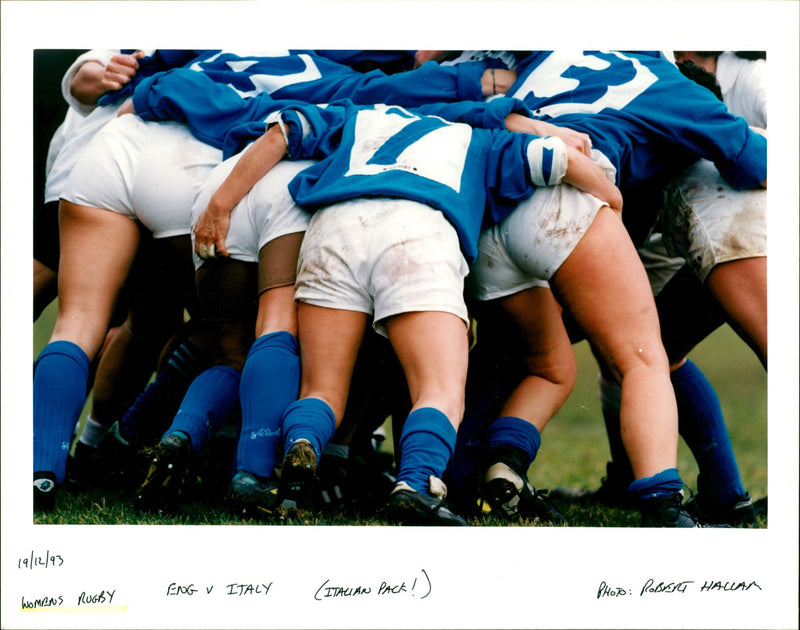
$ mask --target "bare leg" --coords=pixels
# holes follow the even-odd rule
[[[62,202],[60,208],[61,256],[58,278],[59,310],[51,341],[66,340],[75,343],[92,359],[103,344],[118,294],[124,283],[134,259],[139,239],[138,229],[134,221],[118,213]]]
[[[34,375],[34,474],[38,473],[59,486],[64,481],[70,439],[86,397],[89,364],[103,344],[118,294],[127,276],[138,246],[139,234],[136,224],[126,217],[100,209],[61,203],[60,222],[61,257],[58,277],[60,298],[58,316],[50,342],[37,359]],[[35,498],[41,488],[34,484]]]
[[[286,331],[296,337],[298,333],[297,316],[297,307],[294,301],[294,285],[273,288],[263,292],[259,297],[258,314],[256,324],[256,337],[278,331]]]
[[[465,521],[447,508],[443,502],[446,489],[440,481],[455,448],[457,429],[463,417],[468,354],[468,331],[464,321],[449,312],[409,312],[390,318],[386,323],[387,333],[406,376],[412,407],[412,411],[405,420],[400,437],[397,483],[389,499],[390,513],[401,522],[450,525],[467,525]]]
[[[121,418],[147,384],[154,367],[155,358],[148,356],[142,357],[139,345],[133,341],[130,317],[119,327],[111,340],[105,343],[99,355],[99,361],[93,387],[92,419],[104,426],[108,427]]]
[[[301,351],[301,375],[300,398],[319,398],[330,406],[334,413],[337,427],[341,422],[346,404],[350,381],[367,320],[367,315],[360,312],[326,308],[301,302],[298,307],[299,342]]]
[[[534,425],[541,432],[567,399],[575,383],[577,368],[572,347],[561,317],[560,309],[549,289],[537,287],[504,298],[501,305],[522,333],[527,350],[525,360],[528,373],[504,404],[500,415],[521,418]]]
[[[678,428],[676,403],[669,377],[669,365],[661,340],[656,308],[644,268],[622,223],[609,207],[602,207],[588,231],[551,280],[551,284],[561,304],[571,312],[622,387],[620,420],[623,443],[629,456],[635,479],[652,476],[668,468],[676,468]]]
[[[407,313],[390,318],[386,323],[387,333],[405,373],[413,410],[425,407],[433,407],[445,414],[456,430],[463,416],[468,354],[468,335],[464,321],[451,313],[429,311]]]
[[[723,263],[714,267],[707,278],[707,287],[725,311],[731,326],[756,353],[766,370],[767,367],[767,257],[754,257]]]

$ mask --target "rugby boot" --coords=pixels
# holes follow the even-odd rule
[[[176,431],[165,436],[157,446],[150,451],[150,464],[146,477],[136,492],[134,498],[134,505],[138,511],[153,513],[173,513],[189,499],[199,482],[194,469],[194,456],[190,439],[182,432]]]
[[[720,524],[726,524],[736,527],[748,527],[756,524],[756,515],[753,501],[748,493],[723,505],[706,501],[704,493],[698,493],[685,503],[684,508],[689,514],[698,519],[709,523]]]
[[[236,514],[241,516],[257,518],[270,518],[277,515],[277,510],[280,504],[279,495],[279,484],[276,480],[264,478],[240,469],[233,477],[226,496],[226,500]]]
[[[387,519],[401,525],[468,526],[467,521],[453,511],[445,502],[446,494],[446,487],[443,481],[434,477],[430,477],[429,482],[430,494],[418,492],[404,481],[397,482],[389,497],[388,504],[385,511]]]
[[[56,490],[57,490],[55,474],[47,472],[36,472],[33,478],[33,492],[34,510],[49,512],[53,510],[55,506]]]
[[[483,488],[481,492],[482,511],[497,515],[507,520],[528,519],[537,519],[543,523],[562,525],[568,521],[552,504],[546,496],[547,490],[536,490],[528,480],[518,474],[509,466],[502,462],[498,462],[489,467],[486,473]]]
[[[653,497],[640,500],[639,507],[641,514],[641,527],[689,528],[695,528],[710,527],[727,528],[731,526],[722,524],[710,524],[696,518],[687,512],[683,506],[683,492],[679,491],[665,497]]]

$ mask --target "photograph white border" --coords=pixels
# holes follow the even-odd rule
[[[794,2],[654,2],[316,1],[285,2],[2,2],[2,190],[0,232],[2,236],[2,477],[2,628],[626,628],[796,628],[798,607],[798,142],[798,4]],[[31,524],[31,341],[30,277],[21,272],[32,251],[32,51],[39,48],[224,48],[241,49],[336,48],[361,49],[560,49],[567,48],[768,50],[770,70],[769,231],[770,332],[773,368],[769,376],[769,472],[771,500],[767,530],[675,531],[606,528],[468,528],[189,526],[48,526]],[[703,594],[697,589],[640,598],[639,589],[650,579],[667,582],[716,580],[759,584],[757,588]],[[21,612],[20,597],[44,597],[62,593],[66,600],[62,611]],[[105,591],[110,605],[91,615],[77,611],[76,594]],[[39,570],[21,570],[19,561],[31,553],[57,555],[64,563]],[[368,596],[319,597],[325,585],[372,588]],[[229,584],[270,584],[268,593],[256,596],[229,595]],[[595,597],[601,581],[634,592],[616,599]],[[194,596],[168,596],[172,584],[196,587]],[[405,592],[376,595],[381,584],[407,587]]]

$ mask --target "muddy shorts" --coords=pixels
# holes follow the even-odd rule
[[[600,208],[606,204],[599,199],[567,184],[537,188],[532,196],[519,204],[513,212],[500,223],[483,231],[478,241],[479,253],[476,261],[472,264],[467,283],[469,296],[482,301],[501,298],[537,286],[546,286],[549,280],[571,253],[591,225]],[[593,160],[602,167],[613,182],[615,170],[607,158],[597,151],[593,151]]]
[[[718,264],[741,259],[766,256],[767,252],[766,237],[766,189],[736,191],[719,174],[714,164],[706,160],[700,160],[669,185],[666,192],[666,199],[661,220],[666,249],[670,255],[682,257],[703,283],[712,269]]]
[[[415,201],[383,198],[363,198],[336,204],[319,211],[313,216],[303,242],[299,258],[295,299],[318,306],[374,314],[374,329],[385,337],[385,319],[399,314],[418,311],[440,311],[452,313],[468,323],[468,315],[463,296],[463,287],[468,268],[455,230],[441,212]]]

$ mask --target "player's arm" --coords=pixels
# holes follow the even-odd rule
[[[616,212],[621,214],[623,201],[621,193],[614,183],[607,177],[600,167],[582,152],[568,145],[567,150],[568,161],[566,173],[561,181],[567,183],[594,196],[608,204]]]
[[[513,202],[511,208],[531,194],[535,188],[566,183],[595,196],[620,213],[622,208],[622,195],[600,167],[580,150],[567,145],[558,137],[541,137],[495,129],[488,157],[487,181],[489,186],[491,219],[497,222],[509,213],[509,202]]]
[[[550,137],[541,138],[532,137],[526,146],[526,154],[531,180],[534,186],[547,186],[566,183],[594,196],[607,204],[619,214],[622,209],[622,195],[616,186],[592,159],[576,148],[566,145],[560,138]]]
[[[136,114],[146,121],[160,121],[171,120],[187,124],[195,137],[212,146],[222,148],[226,135],[235,125],[254,120],[257,116],[257,109],[264,100],[272,100],[266,93],[247,99],[241,97],[231,86],[214,81],[204,73],[182,68],[176,68],[144,78],[134,89],[132,103]]]
[[[574,148],[588,156],[591,154],[592,143],[589,135],[585,133],[576,131],[569,128],[552,124],[517,113],[511,113],[506,118],[506,129],[513,132],[527,133],[544,137],[553,136],[561,138],[566,145]]]
[[[357,104],[387,103],[410,107],[442,102],[481,101],[487,96],[504,93],[516,80],[516,71],[487,68],[484,62],[466,62],[450,66],[441,66],[434,62],[428,62],[416,69],[389,75],[377,70],[365,73],[343,73],[337,78],[336,87],[327,94],[328,102],[340,99],[348,99]],[[316,96],[313,102],[319,102]]]
[[[233,209],[261,178],[265,176],[284,156],[287,150],[287,130],[284,123],[273,125],[245,151],[228,176],[211,197],[208,205],[202,213],[194,227],[195,251],[202,257],[215,256],[214,252],[219,255],[228,256],[225,242],[230,224],[230,216]]]

